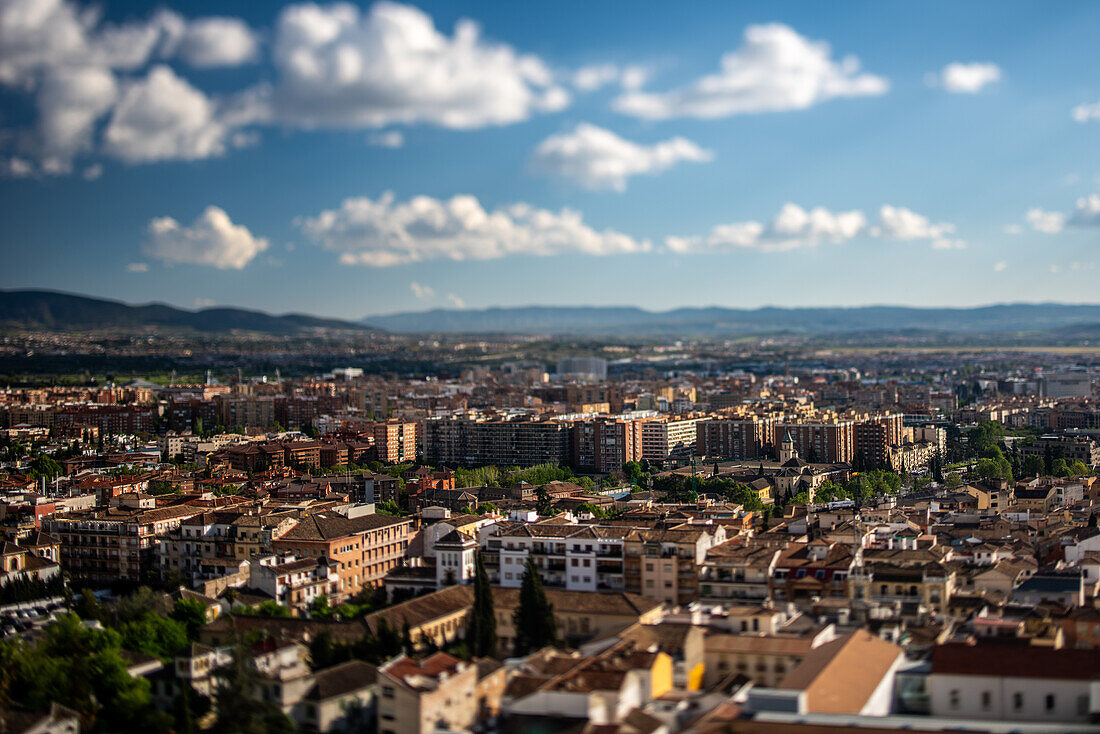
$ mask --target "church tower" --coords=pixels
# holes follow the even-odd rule
[[[779,457],[779,462],[782,464],[798,456],[797,452],[794,447],[794,442],[789,430],[785,434],[780,444]]]

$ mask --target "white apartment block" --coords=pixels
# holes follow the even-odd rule
[[[696,445],[697,430],[696,426],[702,418],[659,418],[643,422],[642,427],[642,458],[653,461],[665,460],[671,456],[692,454]]]

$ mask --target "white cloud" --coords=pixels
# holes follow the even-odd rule
[[[860,72],[860,63],[853,55],[834,61],[828,42],[810,41],[786,25],[778,24],[747,26],[742,47],[723,55],[718,71],[684,86],[662,93],[635,91],[620,96],[613,105],[622,113],[649,119],[664,119],[678,117],[717,118],[740,114],[804,109],[833,98],[881,95],[887,91],[889,84],[883,77]]]
[[[946,235],[954,232],[954,226],[946,223],[932,225],[927,218],[903,207],[882,206],[878,223],[872,226],[863,212],[858,210],[835,212],[819,207],[808,210],[788,201],[769,223],[752,220],[717,225],[704,237],[666,237],[665,246],[673,252],[720,252],[743,249],[771,252],[784,251],[830,243],[841,243],[860,237],[905,241],[925,240],[935,249],[957,249],[966,246],[962,241],[948,239]]]
[[[768,252],[781,251],[815,246],[824,242],[839,243],[853,238],[867,231],[868,221],[861,211],[832,212],[820,206],[808,211],[792,203],[786,203],[769,224],[756,221],[737,222],[715,226],[706,237],[672,237],[666,239],[666,247],[675,252],[719,252],[740,249],[750,249]]]
[[[935,79],[947,92],[959,94],[974,94],[979,92],[987,85],[999,81],[1002,76],[1002,70],[996,64],[979,62],[969,63],[954,62],[946,65]]]
[[[236,64],[255,56],[256,36],[242,20],[231,18],[201,18],[190,22],[172,11],[160,10],[145,19],[119,24],[104,23],[99,8],[84,8],[66,0],[8,0],[0,5],[0,83],[33,95],[38,114],[33,133],[19,136],[19,145],[27,156],[36,160],[39,172],[53,174],[71,172],[74,157],[97,150],[96,131],[103,116],[112,115],[111,133],[117,137],[104,143],[109,152],[131,161],[202,157],[222,151],[221,132],[194,119],[213,103],[166,67],[154,67],[146,79],[131,83],[125,75],[146,68],[154,59],[180,56],[195,66]],[[166,145],[167,139],[181,136],[185,139]]]
[[[368,136],[368,144],[379,147],[394,149],[403,147],[405,140],[402,132],[396,130],[384,131],[386,132],[373,133]]]
[[[649,71],[644,67],[632,65],[622,67],[611,63],[605,63],[583,67],[574,72],[572,79],[573,86],[580,91],[593,91],[609,84],[618,83],[623,89],[634,90],[643,86],[649,75]]]
[[[1072,111],[1071,116],[1076,122],[1085,123],[1094,120],[1100,120],[1100,102],[1090,104],[1084,103],[1075,107]]]
[[[1087,197],[1078,198],[1075,210],[1069,220],[1072,225],[1085,227],[1100,226],[1100,195],[1094,194]]]
[[[305,234],[331,251],[339,253],[341,263],[383,267],[443,258],[455,260],[482,260],[514,255],[553,255],[567,253],[598,255],[641,252],[650,249],[650,243],[613,230],[598,231],[585,224],[580,214],[568,209],[554,212],[519,203],[487,212],[474,196],[462,195],[444,201],[422,196],[398,203],[390,192],[375,200],[364,197],[345,199],[338,209],[323,211],[315,217],[301,218],[296,222]]]
[[[414,7],[381,0],[363,14],[352,4],[302,4],[285,7],[277,22],[273,59],[279,75],[274,97],[278,117],[285,122],[306,127],[381,127],[391,124],[426,122],[449,128],[466,129],[511,123],[526,119],[536,112],[561,109],[569,103],[568,94],[554,82],[553,75],[537,56],[519,54],[512,47],[482,39],[478,25],[468,20],[459,20],[451,37],[437,31],[430,16]]]
[[[137,21],[119,25],[101,23],[101,11],[94,9],[82,9],[67,0],[6,0],[0,7],[0,83],[27,88],[36,86],[42,73],[51,69],[96,67],[101,69],[132,70],[143,66],[161,45],[169,43],[182,26],[182,18],[169,11],[159,11],[145,21]]]
[[[1061,270],[1060,266],[1056,264],[1051,264],[1049,267],[1049,272],[1053,274],[1058,274]]]
[[[188,24],[179,42],[177,53],[190,65],[199,68],[227,66],[235,66],[255,61],[258,55],[259,43],[255,34],[249,26],[239,18],[227,17],[208,17],[196,20]]]
[[[11,157],[11,158],[0,160],[0,171],[4,176],[12,178],[25,178],[34,175],[34,168],[31,162],[23,158],[16,156]]]
[[[458,309],[466,309],[466,304],[465,300],[453,293],[449,293],[447,296],[448,301]]]
[[[532,159],[532,167],[538,173],[569,178],[588,189],[609,189],[623,191],[630,176],[662,172],[681,161],[704,162],[713,160],[713,153],[684,138],[678,137],[647,146],[628,141],[610,131],[588,123],[580,123],[572,132],[552,135],[537,146]]]
[[[946,223],[932,224],[928,217],[919,214],[905,207],[896,207],[889,205],[884,205],[880,208],[879,217],[879,227],[883,236],[892,239],[904,241],[923,239],[933,240],[933,247],[938,245],[938,249],[951,249],[942,243],[947,240],[947,235],[953,234],[955,230],[954,224]]]
[[[84,169],[82,175],[85,180],[91,181],[96,180],[102,176],[104,170],[102,164],[94,164]]]
[[[421,284],[417,282],[410,282],[410,289],[416,298],[422,300],[428,299],[434,297],[435,293],[434,289],[429,286]]]
[[[113,72],[101,66],[55,68],[45,75],[36,100],[39,115],[37,131],[39,139],[37,147],[44,169],[67,172],[75,155],[92,148],[94,127],[97,120],[113,106],[118,95],[118,88]]]
[[[127,162],[134,163],[176,159],[193,160],[221,155],[230,143],[248,144],[247,138],[231,139],[235,126],[254,120],[246,112],[225,107],[220,109],[216,102],[178,76],[167,66],[159,65],[152,68],[144,79],[130,85],[116,106],[104,133],[105,150]]]
[[[221,269],[240,269],[249,263],[254,257],[268,248],[268,239],[253,236],[247,228],[233,223],[225,211],[215,206],[208,206],[190,227],[185,227],[171,217],[152,218],[148,226],[149,239],[145,248],[146,254],[167,263],[182,263],[212,266]]]
[[[127,272],[136,273],[144,273],[148,271],[148,264],[143,262],[134,262],[128,264],[126,268]]]
[[[216,302],[212,299],[199,297],[194,299],[194,304],[195,308],[201,309],[208,308],[215,306]]]
[[[1027,211],[1025,219],[1032,229],[1039,232],[1050,234],[1055,234],[1062,231],[1066,222],[1066,217],[1062,212],[1047,211],[1040,208],[1032,208]]]
[[[1000,272],[1004,271],[1007,267],[1007,262],[1003,261],[999,261],[994,263],[992,267],[995,272]]]
[[[1010,235],[1020,235],[1023,231],[1023,227],[1018,224],[1008,224],[1003,229],[1004,233]]]

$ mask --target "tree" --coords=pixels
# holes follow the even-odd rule
[[[552,498],[544,485],[536,488],[536,506],[538,515],[542,517],[549,516],[552,512]]]
[[[30,465],[30,475],[35,478],[43,478],[51,480],[61,475],[63,470],[60,464],[48,455],[42,454],[35,458]]]
[[[1036,455],[1032,455],[1025,457],[1022,466],[1022,475],[1028,477],[1035,477],[1040,476],[1046,473],[1046,466],[1043,457]]]
[[[175,603],[171,614],[171,618],[184,624],[188,638],[192,640],[196,639],[198,629],[207,623],[207,607],[205,603],[197,599],[179,599]]]
[[[1090,468],[1083,462],[1078,460],[1069,465],[1068,469],[1070,476],[1076,477],[1090,474]]]
[[[402,648],[402,642],[400,637],[396,630],[392,629],[385,618],[380,618],[378,623],[377,634],[377,644],[379,652],[383,659],[389,658],[401,652]]]
[[[476,557],[476,569],[474,583],[474,601],[465,638],[471,654],[478,657],[497,657],[497,647],[496,624],[493,598],[489,579],[480,550]]]
[[[954,489],[960,487],[963,483],[958,473],[952,472],[945,477],[945,483],[948,488]]]
[[[1054,477],[1066,477],[1070,476],[1070,469],[1065,459],[1059,458],[1053,461],[1051,467],[1051,472]]]
[[[142,618],[123,623],[119,629],[124,649],[155,656],[168,661],[187,647],[188,643],[187,625],[168,617],[146,614]]]
[[[214,698],[215,722],[209,730],[215,734],[265,734],[269,732],[291,734],[295,728],[293,723],[282,711],[278,704],[264,699],[256,694],[262,680],[248,649],[242,644],[237,644],[229,663],[218,671],[219,684]]]
[[[519,596],[519,605],[514,615],[514,625],[516,632],[514,651],[516,656],[523,656],[549,645],[554,646],[559,644],[557,624],[552,605],[548,602],[540,573],[533,559],[528,557]]]
[[[975,455],[983,455],[986,449],[997,446],[1004,437],[1004,429],[1002,424],[996,421],[987,420],[981,422],[970,432],[968,437],[970,450]]]

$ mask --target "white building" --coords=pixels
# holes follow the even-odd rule
[[[941,717],[1051,723],[1085,722],[1100,711],[1100,657],[1094,650],[1058,649],[1030,645],[1014,640],[1009,642],[951,643],[937,646],[933,651],[931,671],[927,683],[932,715]]]

